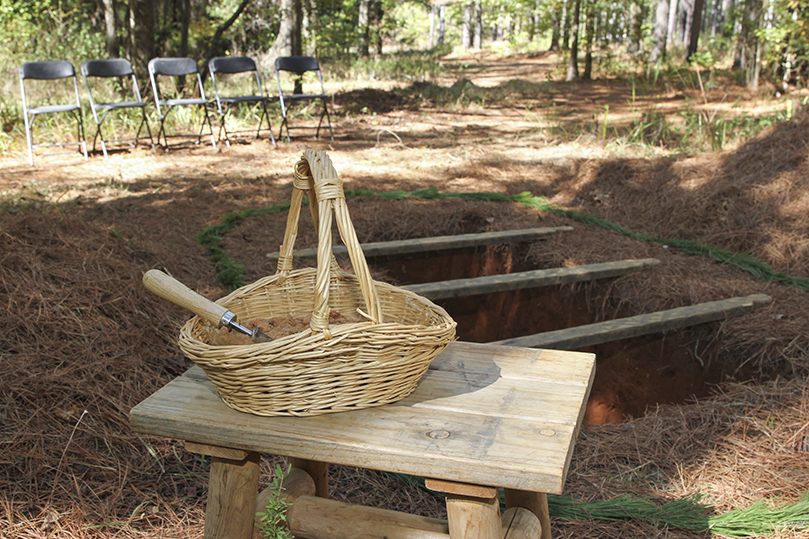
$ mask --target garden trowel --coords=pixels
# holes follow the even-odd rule
[[[224,307],[211,301],[190,289],[172,277],[156,269],[152,269],[146,272],[143,278],[144,285],[148,290],[165,299],[185,308],[219,328],[226,326],[249,336],[254,343],[260,343],[272,341],[273,339],[258,329],[251,330],[237,322],[235,314]]]

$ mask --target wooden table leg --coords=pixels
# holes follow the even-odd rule
[[[426,484],[428,489],[445,493],[446,499],[449,533],[450,539],[502,539],[503,533],[498,492],[496,488],[427,479]]]
[[[260,453],[249,452],[244,459],[238,460],[212,456],[204,533],[204,539],[251,539],[253,535],[255,509],[258,492]]]
[[[297,458],[291,458],[290,462],[294,468],[298,468],[308,473],[314,481],[315,485],[315,496],[329,498],[329,492],[328,463],[316,461]]]
[[[506,508],[522,507],[530,510],[538,517],[541,525],[541,534],[540,539],[550,539],[550,519],[546,494],[534,492],[509,489],[504,489]]]

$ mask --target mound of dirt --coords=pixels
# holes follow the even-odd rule
[[[805,142],[809,136],[809,113],[804,111],[788,122],[782,123],[736,149],[723,152],[654,160],[634,158],[591,162],[574,177],[567,178],[563,189],[567,205],[576,206],[579,211],[591,213],[634,230],[667,238],[692,240],[737,253],[747,253],[770,264],[777,270],[798,277],[809,277],[809,153]]]

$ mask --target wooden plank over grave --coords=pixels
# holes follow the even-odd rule
[[[745,297],[740,297],[710,302],[614,320],[498,341],[492,344],[534,348],[569,350],[574,350],[593,345],[716,321],[748,313],[771,302],[771,297],[764,294],[755,294]]]
[[[505,274],[410,285],[402,287],[429,299],[438,299],[506,291],[615,277],[635,272],[660,263],[658,259],[643,259],[639,260],[627,260],[570,267],[545,269]]]
[[[513,242],[530,242],[556,234],[574,230],[569,225],[558,227],[549,227],[468,234],[422,238],[384,242],[378,242],[366,243],[361,245],[364,255],[368,257],[385,256],[428,252]],[[293,252],[293,258],[311,258],[317,255],[317,249],[303,249]],[[336,256],[348,253],[344,245],[334,245],[332,250]],[[279,256],[278,252],[266,254],[268,260],[277,260]]]

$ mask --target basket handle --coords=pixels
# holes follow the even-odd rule
[[[294,169],[294,187],[284,240],[280,250],[277,273],[281,284],[292,268],[292,251],[297,234],[300,211],[304,192],[308,192],[311,213],[318,233],[317,268],[313,311],[310,326],[313,331],[320,331],[330,339],[328,324],[329,312],[329,285],[331,276],[341,274],[332,251],[332,213],[336,222],[341,239],[347,248],[350,260],[356,276],[367,311],[363,314],[374,324],[382,324],[382,312],[376,288],[371,278],[369,269],[350,217],[342,184],[332,163],[325,151],[306,150]]]

